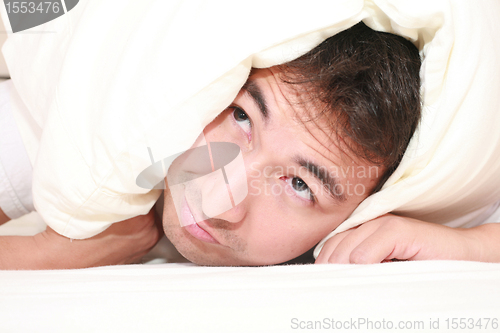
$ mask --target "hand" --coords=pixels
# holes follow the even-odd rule
[[[378,263],[394,259],[401,260],[481,260],[482,246],[481,238],[486,233],[474,228],[468,229],[452,228],[441,225],[398,216],[389,214],[380,217],[365,223],[355,228],[349,229],[334,236],[326,242],[315,263],[340,263],[345,264],[350,263],[363,264]]]
[[[161,224],[153,209],[148,214],[139,216],[120,222],[113,223],[110,227],[101,233],[89,239],[77,240],[71,240],[58,234],[49,228],[43,233],[34,237],[44,238],[45,245],[41,246],[51,267],[64,268],[78,268],[98,266],[135,263],[151,249],[159,240],[163,234],[163,230]],[[69,254],[61,257],[61,252]]]

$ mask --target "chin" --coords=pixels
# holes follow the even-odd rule
[[[230,249],[222,249],[218,248],[212,244],[204,243],[195,239],[193,239],[185,233],[180,226],[178,227],[164,226],[165,235],[181,255],[189,261],[198,265],[209,266],[236,266],[245,265],[242,261],[237,259],[230,253]]]
[[[245,253],[236,253],[231,249],[212,244],[205,243],[187,236],[181,228],[173,228],[165,227],[164,230],[167,237],[181,255],[192,263],[203,266],[261,266],[277,264],[287,260],[277,261],[279,260],[262,259],[260,255],[258,260],[253,260],[247,257]]]
[[[236,258],[216,252],[200,251],[196,248],[187,248],[180,246],[176,247],[180,254],[192,263],[203,266],[256,266],[259,264],[253,264],[241,259]]]

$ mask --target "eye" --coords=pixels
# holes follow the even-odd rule
[[[314,201],[314,197],[311,190],[307,184],[306,185],[305,181],[300,178],[296,177],[291,178],[289,177],[284,177],[286,178],[285,180],[296,194],[298,196],[306,200],[310,201]]]
[[[245,133],[250,134],[251,132],[251,123],[250,119],[247,114],[244,110],[238,107],[232,107],[233,111],[233,117],[235,121],[245,132]]]

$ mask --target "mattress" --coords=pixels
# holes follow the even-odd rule
[[[447,332],[464,325],[470,328],[458,331],[475,332],[498,332],[498,322],[500,315],[500,264],[450,261],[429,261],[425,262],[396,262],[374,265],[300,265],[265,267],[200,267],[189,264],[169,264],[118,266],[76,270],[46,271],[0,271],[0,331],[5,332],[271,332],[290,332],[307,330],[427,332]]]

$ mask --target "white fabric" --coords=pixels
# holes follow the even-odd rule
[[[0,325],[2,333],[33,332],[204,332],[286,332],[303,331],[291,327],[293,318],[302,321],[348,321],[364,318],[373,321],[392,321],[395,325],[402,321],[423,321],[425,326],[420,329],[385,330],[389,332],[449,332],[446,326],[446,318],[464,318],[498,318],[500,308],[500,264],[454,261],[389,262],[375,265],[320,265],[261,267],[201,267],[190,264],[136,265],[105,267],[90,269],[42,271],[0,271]],[[21,226],[27,234],[36,234],[40,221],[35,221],[25,220]],[[0,226],[0,234],[10,234],[7,229],[14,231],[13,224],[22,221],[16,220]],[[325,329],[315,331],[354,332],[380,331],[364,329]],[[480,328],[463,330],[469,332],[498,332],[498,328]],[[430,329],[430,322],[439,319],[439,328]]]
[[[495,37],[500,27],[498,1],[446,1],[350,0],[306,2],[165,1],[102,0],[98,1],[82,1],[67,15],[35,29],[56,32],[41,34],[17,34],[10,36],[3,50],[14,82],[37,125],[44,129],[35,163],[34,198],[37,209],[50,226],[61,234],[73,238],[89,237],[105,229],[109,224],[148,211],[160,193],[137,188],[134,177],[150,164],[147,146],[151,148],[157,160],[186,149],[196,138],[203,127],[231,102],[244,82],[251,67],[266,67],[290,60],[307,51],[329,36],[362,20],[373,28],[403,35],[413,40],[421,49],[424,60],[422,69],[424,105],[422,122],[400,166],[381,191],[366,200],[337,231],[341,231],[393,210],[414,217],[434,222],[447,223],[490,205],[500,199],[500,159],[491,157],[500,154],[500,111],[500,82],[499,67],[500,41]],[[23,137],[32,132],[22,125]]]
[[[451,332],[452,318],[459,324],[461,318],[473,318],[475,325],[481,317],[482,327],[460,330],[466,332],[498,332],[498,326],[492,327],[493,318],[498,324],[500,309],[500,264],[452,261],[429,261],[425,262],[402,262],[371,265],[322,265],[255,267],[199,267],[188,264],[177,264],[103,267],[94,269],[51,271],[0,271],[0,323],[3,332],[250,332],[334,331],[332,332]],[[332,320],[351,323],[361,318],[375,322],[392,322],[394,328],[385,330],[365,327],[327,328],[312,330],[293,328],[293,317],[298,319],[294,322]],[[396,329],[400,321],[405,325],[421,325],[413,321],[423,322],[421,328]],[[439,327],[430,327],[430,323],[439,319]],[[488,317],[490,326],[485,326]]]
[[[4,57],[0,53],[0,80],[3,79],[9,78],[10,76]],[[0,36],[0,46],[4,46],[3,45],[7,38],[7,34],[5,33],[1,33]],[[2,18],[0,16],[0,28],[4,26]]]
[[[500,41],[495,37],[500,28],[500,1],[490,1],[478,3],[459,1],[441,2],[436,1],[433,6],[427,6],[420,2],[411,17],[401,17],[405,7],[400,1],[397,8],[384,3],[384,11],[407,27],[407,22],[423,24],[429,28],[420,30],[419,39],[425,42],[434,29],[435,35],[423,45],[424,60],[422,72],[424,108],[421,123],[409,146],[399,167],[386,183],[382,191],[366,199],[341,226],[322,241],[314,252],[316,257],[325,241],[333,235],[391,211],[399,214],[456,227],[470,226],[475,219],[500,199],[500,124],[500,84],[500,60],[498,56],[500,49]]]
[[[184,150],[190,146],[206,124],[231,102],[245,81],[252,66],[268,66],[295,58],[339,30],[346,24],[352,25],[361,19],[362,2],[338,1],[333,12],[319,11],[317,6],[304,6],[302,2],[250,2],[245,6],[239,1],[145,1],[104,0],[100,1],[81,1],[70,13],[32,30],[48,32],[33,34],[16,34],[9,36],[3,50],[13,81],[37,125],[44,129],[35,163],[33,189],[35,206],[49,226],[69,238],[84,238],[97,234],[114,222],[147,212],[160,194],[157,190],[149,192],[136,186],[135,177],[150,164],[148,146],[158,160]],[[280,13],[280,17],[315,17],[315,21],[284,19],[277,23],[275,13]],[[23,134],[30,131],[21,123]],[[28,149],[31,157],[37,153]]]
[[[12,219],[17,218],[34,210],[31,191],[32,175],[32,166],[28,157],[12,112],[12,108],[16,108],[18,97],[10,81],[0,82],[0,207],[7,216]]]

